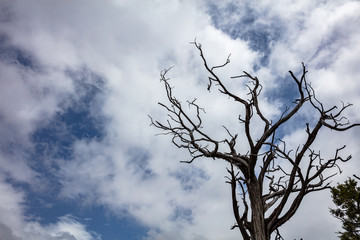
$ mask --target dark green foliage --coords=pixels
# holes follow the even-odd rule
[[[342,221],[342,228],[346,231],[340,232],[340,239],[345,240],[360,240],[360,186],[359,188],[355,179],[350,178],[343,183],[344,184],[339,184],[335,187],[331,189],[332,197],[335,204],[336,208],[330,210],[333,216],[334,216]]]

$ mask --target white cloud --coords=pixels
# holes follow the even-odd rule
[[[15,188],[5,180],[4,176],[0,173],[0,209],[1,213],[0,220],[0,236],[2,240],[24,240],[22,239],[36,240],[95,240],[100,238],[95,234],[87,231],[86,227],[81,223],[69,215],[66,215],[62,217],[55,223],[47,225],[42,225],[34,219],[29,219],[29,217],[25,215],[26,203],[25,193],[22,191]]]
[[[11,141],[21,144],[29,144],[28,134],[36,127],[35,124],[40,121],[45,121],[51,117],[58,108],[57,105],[65,93],[72,91],[71,81],[65,77],[60,73],[56,71],[52,71],[46,74],[28,69],[12,64],[0,63],[1,84],[5,87],[1,89],[1,101],[0,106],[2,118],[2,124],[1,129],[4,135]]]
[[[65,216],[61,217],[58,222],[46,226],[42,226],[38,223],[34,222],[28,223],[25,228],[25,233],[30,236],[33,235],[32,239],[42,239],[77,240],[96,240],[101,238],[93,233],[87,231],[86,227],[71,216],[66,214]]]
[[[164,116],[156,102],[166,100],[163,86],[158,82],[160,70],[172,66],[176,66],[169,72],[176,95],[183,100],[199,97],[199,103],[207,106],[208,130],[222,138],[226,133],[221,127],[224,123],[235,130],[239,129],[237,118],[239,106],[228,106],[229,101],[214,90],[211,94],[206,92],[207,77],[197,50],[188,43],[195,38],[202,43],[204,52],[212,65],[222,64],[231,52],[231,62],[225,70],[219,72],[229,86],[240,94],[245,94],[244,82],[227,80],[230,76],[239,75],[244,70],[251,72],[255,63],[259,63],[261,54],[250,49],[249,43],[238,38],[234,39],[212,26],[205,2],[181,1],[64,1],[52,2],[40,0],[34,1],[19,1],[8,1],[12,17],[9,23],[2,23],[0,30],[7,34],[13,45],[29,52],[41,67],[42,71],[27,70],[18,65],[1,63],[0,68],[1,85],[8,86],[0,91],[1,134],[26,146],[32,145],[29,136],[39,125],[50,120],[57,111],[61,111],[60,103],[77,93],[70,77],[64,74],[65,70],[86,67],[104,77],[103,95],[104,105],[94,107],[91,112],[103,114],[110,119],[106,128],[107,135],[100,141],[79,140],[72,146],[74,151],[73,159],[56,160],[60,170],[56,173],[62,185],[61,196],[82,201],[86,204],[101,204],[121,217],[128,213],[141,224],[151,228],[148,234],[148,239],[234,239],[239,232],[228,230],[234,223],[231,211],[229,186],[225,184],[226,164],[206,159],[197,161],[191,166],[178,164],[179,160],[189,160],[187,153],[172,147],[167,136],[155,137],[156,130],[149,127],[148,113],[161,120]],[[309,78],[322,100],[332,105],[342,99],[359,104],[357,77],[360,73],[357,65],[359,61],[358,2],[327,1],[315,3],[311,1],[284,1],[269,4],[264,1],[255,5],[251,3],[240,4],[235,15],[223,20],[223,25],[231,25],[246,15],[249,8],[257,18],[255,22],[271,28],[277,24],[282,31],[278,39],[271,39],[269,65],[256,71],[265,88],[273,90],[284,82],[276,81],[290,70],[301,69],[301,60],[309,66]],[[24,193],[3,182],[0,186],[6,192],[1,201],[11,205],[4,216],[12,216],[10,223],[2,221],[9,237],[23,239],[26,233],[32,233],[33,239],[51,238],[56,239],[97,239],[96,235],[89,233],[83,224],[67,215],[54,224],[45,226],[24,220],[23,209]],[[334,226],[336,220],[328,219],[327,211],[328,195],[315,195],[319,201],[315,205],[309,200],[305,202],[298,215],[284,230],[289,237],[307,237],[308,232],[319,237],[325,232],[309,231],[296,235],[295,228],[308,229],[310,224],[302,224],[306,214],[320,208],[319,215],[326,215],[326,226]],[[1,154],[2,171],[18,181],[33,183],[39,174],[29,167],[25,156]],[[338,135],[326,132],[320,139],[318,146],[328,150],[329,146],[337,148]],[[281,113],[281,103],[269,103],[269,98],[263,97],[266,115],[272,117]],[[358,141],[354,134],[341,135],[341,141],[349,142],[349,152],[354,152],[354,157],[359,156],[356,148]],[[191,191],[184,189],[184,180],[175,173],[189,179],[187,185],[199,185]],[[358,104],[350,113],[354,121],[360,120]],[[300,138],[297,132],[289,134],[288,139],[296,145]],[[334,239],[335,235],[328,231],[327,239]],[[311,224],[319,224],[320,218],[316,218]],[[190,217],[186,215],[186,210],[191,210]]]

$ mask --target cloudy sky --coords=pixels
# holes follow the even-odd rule
[[[296,96],[288,71],[301,72],[301,61],[307,65],[309,78],[319,98],[326,106],[340,105],[342,101],[355,104],[346,114],[352,122],[360,122],[360,2],[347,0],[319,0],[243,1],[137,0],[0,0],[0,240],[166,240],[215,240],[240,239],[239,231],[229,229],[234,223],[230,202],[230,188],[225,182],[227,164],[206,159],[199,159],[192,164],[180,164],[180,160],[189,160],[188,153],[171,146],[169,136],[156,136],[159,131],[149,126],[148,114],[161,120],[167,116],[157,103],[166,99],[164,88],[159,79],[160,70],[174,66],[169,75],[176,95],[184,101],[197,97],[207,110],[205,117],[212,134],[224,134],[222,124],[238,124],[235,114],[239,109],[221,95],[206,92],[207,76],[196,48],[189,43],[195,39],[203,45],[203,49],[211,65],[222,64],[231,52],[231,62],[224,71],[219,72],[226,82],[230,76],[239,75],[244,70],[259,77],[264,87],[262,100],[267,116],[275,119]],[[337,239],[335,231],[340,230],[340,223],[329,214],[328,208],[332,206],[329,191],[308,196],[294,218],[280,229],[286,239]],[[360,173],[359,128],[343,133],[322,131],[315,145],[325,155],[331,155],[337,147],[347,144],[346,152],[353,155],[352,161],[341,166],[344,171],[334,179],[334,184],[355,173]],[[287,127],[283,134],[292,146],[300,144],[304,134],[304,124],[296,122]],[[243,84],[234,84],[238,93],[244,93]],[[313,117],[305,111],[299,114],[304,119]]]

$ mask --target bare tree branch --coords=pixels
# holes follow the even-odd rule
[[[314,89],[306,80],[307,69],[303,62],[300,77],[289,71],[290,76],[298,92],[297,98],[293,101],[293,105],[285,109],[276,121],[268,118],[261,109],[259,97],[263,88],[258,78],[244,71],[242,75],[231,77],[247,80],[248,97],[240,96],[229,90],[226,84],[215,71],[230,64],[230,54],[222,64],[210,67],[201,46],[196,40],[192,43],[199,52],[202,61],[209,76],[207,89],[211,91],[214,87],[221,93],[231,99],[243,109],[246,114],[238,117],[244,132],[231,132],[227,127],[222,126],[227,135],[226,139],[218,139],[205,131],[203,120],[204,108],[199,106],[196,99],[183,103],[175,97],[167,75],[171,68],[161,71],[160,80],[164,85],[167,96],[168,104],[158,103],[167,113],[168,119],[164,122],[159,122],[150,117],[151,124],[162,131],[162,134],[172,136],[171,140],[176,147],[186,149],[190,156],[190,160],[181,162],[190,163],[197,159],[207,158],[224,160],[230,164],[228,182],[231,186],[232,206],[236,223],[231,229],[238,228],[244,240],[269,240],[272,233],[276,234],[274,239],[282,239],[278,229],[293,217],[307,194],[330,188],[331,178],[341,171],[339,163],[349,161],[352,156],[342,157],[340,153],[346,146],[336,148],[333,158],[323,159],[320,151],[315,151],[312,146],[322,128],[326,128],[337,131],[345,131],[360,125],[360,123],[351,124],[343,114],[352,105],[342,103],[341,107],[334,106],[328,109],[317,99]],[[276,136],[279,129],[286,125],[289,119],[293,118],[305,104],[313,108],[317,113],[315,124],[305,122],[303,127],[307,135],[306,140],[295,149],[289,149],[285,141]],[[263,132],[258,136],[253,136],[251,130],[251,123],[256,117],[259,121]],[[237,141],[239,137],[246,140],[249,151],[241,154]],[[238,195],[242,197],[238,202]]]

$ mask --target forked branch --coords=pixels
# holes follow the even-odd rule
[[[220,159],[230,164],[228,182],[231,186],[232,206],[236,222],[232,229],[239,228],[241,234],[245,240],[268,240],[273,232],[276,239],[282,239],[278,229],[294,215],[307,194],[329,188],[332,177],[341,171],[339,163],[349,161],[352,156],[342,157],[340,153],[346,146],[336,148],[333,158],[323,159],[320,151],[315,151],[312,147],[321,129],[326,128],[337,131],[345,131],[360,125],[360,123],[351,124],[343,114],[352,105],[342,103],[341,107],[334,106],[327,109],[316,97],[314,89],[308,82],[306,78],[307,71],[304,63],[299,77],[290,71],[290,77],[296,87],[298,95],[290,107],[286,107],[282,114],[276,120],[268,118],[261,109],[261,102],[260,95],[263,89],[258,78],[245,71],[240,75],[232,77],[247,80],[245,85],[248,91],[247,96],[240,96],[231,91],[225,81],[219,77],[216,71],[230,64],[230,53],[226,60],[219,65],[209,66],[200,43],[195,40],[193,44],[199,52],[206,71],[209,75],[207,88],[210,92],[214,86],[218,91],[238,104],[244,114],[238,118],[243,130],[235,133],[223,125],[223,129],[228,137],[221,139],[206,132],[204,127],[203,116],[205,109],[197,104],[196,100],[182,102],[175,97],[167,75],[170,69],[166,69],[160,73],[160,80],[164,83],[168,104],[158,103],[167,113],[168,119],[164,122],[157,121],[150,117],[151,124],[162,131],[162,134],[172,136],[171,140],[176,147],[186,149],[191,156],[190,160],[182,162],[191,163],[197,159],[203,158]],[[309,122],[304,122],[303,126],[306,133],[306,138],[304,142],[299,144],[297,149],[288,149],[286,142],[277,136],[290,119],[295,118],[297,113],[306,104],[316,111],[317,116]],[[242,153],[238,141],[247,144],[248,151]],[[259,134],[254,137],[251,127],[261,129]],[[256,125],[250,124],[257,121]]]

